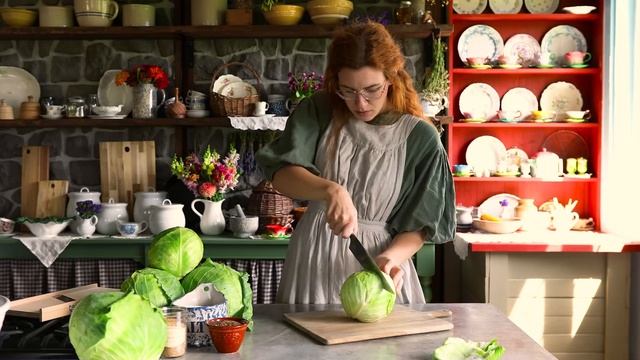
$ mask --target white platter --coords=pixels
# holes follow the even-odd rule
[[[500,108],[500,97],[494,88],[485,83],[473,83],[466,87],[460,95],[459,103],[460,111],[466,117],[465,113],[474,113],[483,112],[488,120],[490,120],[496,116]]]
[[[487,4],[487,0],[453,0],[453,8],[456,13],[461,14],[479,14],[483,12],[486,8]]]
[[[575,27],[568,25],[558,25],[549,30],[544,36],[541,42],[541,51],[544,53],[549,53],[554,55],[553,60],[556,66],[565,65],[564,56],[567,52],[576,51],[587,52],[587,42],[585,36]]]
[[[230,98],[242,98],[253,95],[257,95],[257,90],[250,84],[242,81],[240,82],[233,82],[229,83],[221,88],[219,92],[222,95],[226,96]]]
[[[515,217],[515,209],[517,206],[520,199],[518,196],[506,193],[500,193],[502,194],[497,194],[490,197],[480,204],[478,208],[478,213],[480,217],[483,214],[489,214],[495,217],[511,218]],[[500,203],[502,201],[507,201],[507,206],[503,207]]]
[[[504,46],[504,42],[499,32],[490,26],[480,24],[478,25],[474,25],[466,29],[461,35],[458,42],[457,48],[459,56],[464,63],[467,64],[467,58],[472,57],[488,58],[490,60],[495,61],[502,54]]]
[[[541,50],[540,44],[538,42],[534,37],[528,34],[515,34],[507,40],[504,46],[504,54],[519,58],[518,63],[525,67],[535,66],[539,63]]]
[[[40,87],[37,79],[29,72],[21,68],[9,66],[0,66],[0,99],[4,99],[7,104],[13,107],[14,115],[17,116],[22,102],[28,101],[28,96],[33,96],[35,102],[40,100]]]
[[[492,136],[485,135],[472,140],[466,149],[465,158],[467,164],[472,166],[474,171],[483,170],[483,171],[490,170],[492,173],[496,171],[499,161],[505,157],[506,153],[506,147],[500,140]]]
[[[521,120],[525,120],[531,116],[532,111],[538,110],[538,100],[534,93],[526,88],[519,87],[511,89],[504,94],[501,101],[501,109],[505,111],[521,111]]]
[[[492,11],[497,14],[512,14],[519,13],[521,9],[523,4],[523,0],[490,0],[489,5]]]
[[[558,117],[557,119],[562,119],[567,111],[577,111],[582,110],[583,100],[580,92],[572,83],[560,81],[548,85],[542,93],[540,100],[540,108],[544,111],[552,111],[556,113]]]
[[[120,70],[107,70],[100,79],[97,93],[100,106],[114,106],[123,105],[122,109],[119,113],[119,115],[127,116],[131,111],[133,107],[133,89],[129,86],[125,84],[119,86],[115,84],[115,79]]]
[[[530,13],[554,13],[557,9],[559,5],[559,0],[525,0],[525,6]]]
[[[242,82],[242,79],[234,75],[222,75],[216,79],[213,85],[212,92],[220,93],[220,91],[222,88],[230,83],[235,82]]]

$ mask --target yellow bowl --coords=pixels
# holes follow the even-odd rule
[[[353,10],[353,3],[348,0],[312,0],[307,3],[307,10],[311,17],[322,15],[336,15],[349,16]]]
[[[515,219],[501,219],[501,221],[495,221],[476,219],[473,220],[473,227],[480,230],[491,233],[500,234],[505,234],[512,233],[518,230],[522,225],[522,221],[519,219],[513,218]]]
[[[342,23],[347,19],[348,19],[348,16],[340,15],[319,15],[311,17],[311,19],[314,24],[323,25],[336,25]]]
[[[7,26],[14,27],[26,27],[34,25],[37,15],[37,11],[27,9],[17,8],[5,8],[1,10],[1,16],[3,21]]]
[[[268,23],[272,25],[295,25],[299,23],[304,13],[304,7],[297,5],[293,5],[275,4],[271,10],[263,13]]]

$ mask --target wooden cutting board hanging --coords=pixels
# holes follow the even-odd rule
[[[289,313],[284,314],[285,320],[297,328],[323,344],[329,345],[391,337],[449,330],[453,328],[453,324],[446,320],[438,318],[451,313],[447,310],[438,310],[434,312],[413,310],[406,306],[396,305],[393,311],[388,317],[373,323],[362,323],[348,317],[342,310],[330,311],[320,311]]]
[[[49,180],[49,148],[45,146],[26,146],[22,148],[21,194],[21,216],[36,217],[37,202],[39,182],[45,180]]]
[[[117,202],[126,202],[130,218],[133,216],[134,192],[149,191],[156,188],[156,172],[155,141],[126,141],[124,142],[103,142],[99,143],[100,159],[100,170],[102,201],[107,203],[111,197]]]
[[[66,215],[66,204],[69,182],[66,180],[47,180],[38,182],[36,217],[44,217],[53,216],[62,217]]]

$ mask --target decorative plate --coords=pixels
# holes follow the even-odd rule
[[[521,9],[523,4],[523,0],[490,0],[489,5],[492,11],[497,14],[512,14],[519,13]]]
[[[514,165],[518,167],[518,169],[522,161],[526,160],[530,159],[529,158],[526,152],[521,149],[516,147],[512,147],[506,151],[505,158],[508,167]]]
[[[226,96],[230,98],[242,98],[253,95],[257,95],[257,90],[251,84],[241,81],[239,82],[231,82],[221,88],[219,92],[221,95]]]
[[[491,172],[495,172],[498,166],[499,161],[506,155],[506,147],[500,140],[492,136],[485,135],[474,139],[467,147],[465,155],[466,163],[472,166],[475,173],[481,170],[490,170]]]
[[[458,42],[458,53],[461,59],[465,64],[467,63],[466,58],[473,57],[487,58],[493,61],[495,61],[499,55],[501,55],[503,51],[504,43],[502,38],[498,31],[491,27],[486,25],[475,25],[466,29],[461,35]]]
[[[565,130],[561,130],[552,133],[546,137],[542,144],[542,148],[546,148],[547,150],[555,153],[562,159],[583,157],[588,159],[590,154],[589,146],[585,139],[579,134],[574,131]]]
[[[505,111],[520,111],[521,115],[520,119],[525,120],[530,117],[532,112],[538,109],[538,102],[537,98],[533,92],[526,88],[519,87],[517,88],[512,88],[503,95],[501,102],[501,109]]]
[[[515,209],[517,206],[520,199],[518,196],[506,193],[500,193],[502,194],[497,194],[490,197],[480,204],[478,208],[478,215],[487,214],[491,215],[495,217],[512,218],[515,216]]]
[[[466,113],[476,113],[480,112],[485,114],[486,119],[490,120],[496,116],[500,108],[500,98],[496,90],[486,83],[473,83],[466,87],[460,95],[459,104],[460,110],[463,115]]]
[[[7,105],[13,106],[14,116],[18,116],[21,104],[23,102],[27,101],[29,96],[33,96],[34,101],[39,101],[40,95],[40,87],[37,79],[29,72],[21,68],[9,66],[0,66],[0,99],[4,99]]]
[[[107,70],[100,79],[97,94],[99,102],[101,106],[112,106],[123,105],[122,109],[119,113],[119,115],[127,116],[131,111],[133,107],[133,88],[127,85],[118,86],[115,82],[116,76],[121,70]]]
[[[554,13],[557,9],[559,5],[559,0],[525,0],[525,6],[530,13]]]
[[[541,51],[544,53],[549,53],[554,55],[553,62],[558,66],[564,65],[564,56],[567,52],[576,51],[587,52],[587,41],[583,34],[575,27],[568,25],[559,25],[549,30],[544,36],[541,43]]]
[[[537,40],[532,36],[528,34],[516,34],[509,38],[504,45],[504,53],[505,55],[517,57],[520,65],[527,67],[534,66],[539,63],[541,48]]]
[[[216,79],[213,85],[212,91],[220,94],[220,90],[225,86],[230,83],[235,82],[242,82],[242,79],[234,75],[222,75]]]
[[[453,0],[453,8],[456,13],[461,14],[479,14],[483,12],[486,8],[487,4],[487,0]]]
[[[562,120],[567,111],[577,111],[582,110],[583,100],[580,92],[572,83],[559,81],[548,85],[542,93],[540,100],[540,108],[544,111],[554,111],[557,115],[556,120]]]

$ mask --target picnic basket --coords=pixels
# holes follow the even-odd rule
[[[254,111],[255,105],[260,99],[258,94],[254,94],[247,96],[238,98],[234,98],[223,95],[213,91],[215,81],[225,69],[234,66],[238,66],[246,68],[251,73],[252,73],[256,81],[256,85],[259,89],[260,83],[260,77],[254,68],[247,64],[238,62],[231,62],[222,65],[214,72],[210,90],[210,106],[215,116],[251,116]]]

